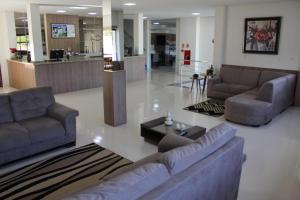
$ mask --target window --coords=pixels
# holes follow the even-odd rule
[[[29,37],[28,35],[25,35],[21,36],[17,36],[17,50],[20,51],[28,51],[29,49]]]

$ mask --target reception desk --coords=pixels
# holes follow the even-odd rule
[[[82,57],[78,58],[74,57],[68,61],[48,62],[35,62],[29,63],[25,61],[12,60],[8,60],[8,69],[10,82],[10,86],[19,89],[26,89],[35,87],[50,86],[52,87],[54,93],[61,93],[75,91],[85,89],[96,88],[102,86],[104,66],[103,59],[101,58],[84,58]]]
[[[36,87],[51,86],[54,93],[61,93],[75,91],[85,89],[95,88],[103,86],[104,62],[103,58],[92,58],[78,57],[74,56],[69,60],[50,62],[49,61],[28,63],[27,61],[13,60],[7,60],[10,83],[10,86],[19,89],[26,89]],[[145,79],[146,75],[145,64],[145,56],[124,57],[124,69],[126,72],[126,81],[136,81]]]

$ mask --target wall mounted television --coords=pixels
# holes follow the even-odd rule
[[[52,32],[52,38],[74,38],[76,37],[75,30],[75,25],[73,24],[51,24]]]

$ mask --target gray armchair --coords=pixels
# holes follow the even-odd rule
[[[0,120],[0,165],[6,164],[10,162],[52,149],[63,146],[68,146],[75,145],[76,139],[76,118],[79,112],[55,102],[51,87],[43,87],[13,92],[6,95],[0,95],[0,111],[1,115]]]

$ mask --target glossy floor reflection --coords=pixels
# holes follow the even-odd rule
[[[153,153],[157,151],[156,147],[144,141],[140,134],[140,123],[155,118],[165,115],[168,111],[172,112],[173,116],[176,120],[195,125],[203,126],[208,129],[225,121],[224,117],[216,118],[203,115],[183,110],[182,108],[207,99],[195,91],[193,93],[188,89],[175,87],[166,85],[179,81],[179,77],[175,73],[163,71],[153,71],[145,81],[131,82],[127,84],[127,100],[128,124],[115,128],[104,124],[103,113],[102,88],[93,89],[63,94],[56,95],[56,100],[61,103],[79,110],[80,115],[77,121],[77,146],[88,144],[94,141],[107,148],[131,160],[135,161]],[[245,138],[245,152],[247,155],[247,161],[244,166],[242,176],[239,195],[239,200],[300,200],[300,125],[299,121],[300,115],[300,108],[291,107],[272,121],[269,125],[258,128],[247,127],[234,124],[231,124],[238,129],[238,135]],[[69,150],[70,149],[61,149],[56,151],[35,157],[21,162],[15,163],[0,170],[2,172],[13,169],[40,159]]]

